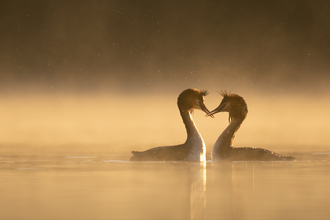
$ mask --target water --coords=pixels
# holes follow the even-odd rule
[[[119,151],[114,153],[110,150],[104,152],[94,151],[91,145],[89,151],[64,147],[59,150],[44,152],[39,147],[15,146],[7,147],[2,145],[0,153],[0,219],[113,219],[329,219],[330,213],[328,206],[330,202],[330,152],[324,151],[305,151],[290,154],[297,157],[299,161],[289,162],[213,162],[209,160],[205,163],[187,162],[128,162],[129,153],[125,151]]]
[[[327,207],[330,202],[330,151],[328,101],[321,99],[317,114],[306,107],[306,103],[315,103],[314,99],[305,100],[285,99],[248,98],[249,112],[248,117],[237,133],[233,146],[260,147],[297,157],[299,161],[291,162],[212,162],[208,160],[205,164],[184,162],[151,163],[145,162],[129,162],[130,150],[144,150],[152,147],[179,144],[185,142],[186,134],[176,104],[177,95],[159,96],[153,95],[137,98],[99,97],[55,97],[50,96],[34,97],[0,97],[0,220],[54,219],[193,219],[329,219],[330,212]],[[213,143],[228,124],[228,114],[217,114],[215,119],[206,118],[204,113],[196,110],[193,116],[207,146],[207,153],[211,152]],[[205,101],[210,110],[219,104],[219,95],[209,95]]]

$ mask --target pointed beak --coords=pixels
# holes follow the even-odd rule
[[[210,112],[204,104],[205,103],[201,103],[200,106],[201,110],[205,112],[207,115],[211,113]],[[212,116],[211,114],[210,117],[214,118],[213,114]]]
[[[220,104],[217,108],[206,114],[206,116],[214,117],[213,115],[219,112],[222,112],[227,111],[227,107],[226,103],[221,103],[223,104]]]

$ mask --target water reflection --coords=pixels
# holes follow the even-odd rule
[[[255,186],[254,177],[254,169],[255,163],[243,162],[232,162],[230,166],[231,170],[231,198],[230,202],[231,206],[230,213],[231,219],[247,219],[247,211],[246,209],[248,202],[253,202],[254,186]]]
[[[245,214],[244,205],[245,201],[243,200],[247,197],[246,196],[244,196],[245,189],[244,191],[245,185],[243,189],[241,188],[240,187],[240,183],[237,179],[236,169],[238,168],[234,165],[236,165],[234,162],[231,166],[231,173],[232,171],[231,179],[232,183],[231,184],[231,198],[230,205],[231,203],[230,211],[232,220],[233,219],[245,219]]]
[[[191,220],[196,219],[206,219],[206,177],[207,179],[206,170],[206,161],[200,163],[200,166],[191,168],[193,173],[191,180],[190,195],[190,218]]]
[[[68,153],[46,157],[33,157],[16,154],[14,155],[2,154],[0,160],[1,179],[0,184],[0,219],[132,219],[327,219],[330,213],[326,207],[330,202],[329,178],[330,166],[329,154],[314,152],[302,156],[310,160],[291,162],[214,162],[208,161],[204,163],[180,162],[155,163],[141,162],[132,162],[125,160],[109,160],[109,157]]]

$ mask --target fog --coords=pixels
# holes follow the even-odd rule
[[[129,152],[134,149],[140,150],[155,146],[176,144],[185,141],[185,131],[176,106],[176,99],[180,92],[187,88],[208,89],[211,93],[206,98],[206,105],[211,111],[220,103],[221,97],[217,92],[223,90],[239,94],[246,99],[250,113],[236,136],[235,145],[257,147],[266,145],[285,150],[289,144],[295,152],[304,147],[316,147],[329,146],[328,103],[329,93],[329,67],[330,1],[123,1],[1,1],[0,14],[1,41],[0,90],[1,134],[0,143],[7,145],[25,144],[50,147],[71,145],[82,146],[103,146],[111,151],[121,150]],[[217,114],[215,119],[205,118],[204,113],[195,110],[194,117],[209,150],[218,136],[228,123],[228,114]]]
[[[29,151],[28,145],[40,150],[27,153],[32,154],[66,150],[84,153],[106,153],[112,155],[122,152],[122,157],[129,157],[131,150],[143,150],[153,147],[179,144],[184,142],[186,138],[186,133],[176,105],[176,95],[150,95],[134,97],[119,96],[57,97],[48,95],[40,97],[19,97],[1,100],[0,126],[2,150],[8,150],[13,146],[26,146],[26,150]],[[261,147],[284,152],[291,151],[297,152],[325,150],[330,144],[329,133],[330,129],[328,111],[330,105],[326,98],[315,100],[309,98],[293,96],[279,97],[272,97],[260,95],[248,96],[244,97],[249,107],[248,116],[236,135],[234,146]],[[206,143],[209,155],[216,139],[228,124],[228,113],[218,113],[214,119],[205,116],[204,112],[195,109],[193,117]],[[205,100],[207,107],[212,110],[220,103],[221,96],[214,91]]]

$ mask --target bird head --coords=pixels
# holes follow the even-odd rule
[[[208,114],[210,112],[207,108],[204,103],[204,96],[208,95],[208,93],[206,90],[190,89],[192,88],[184,90],[179,96],[178,99],[178,105],[181,111],[186,111],[193,112],[194,109],[198,109],[203,111]]]
[[[220,93],[223,97],[223,98],[219,106],[206,115],[208,116],[212,116],[217,113],[220,112],[229,112],[229,122],[233,119],[235,118],[243,120],[246,118],[248,112],[247,105],[244,99],[240,96],[236,94],[231,94],[226,92],[222,92]]]

